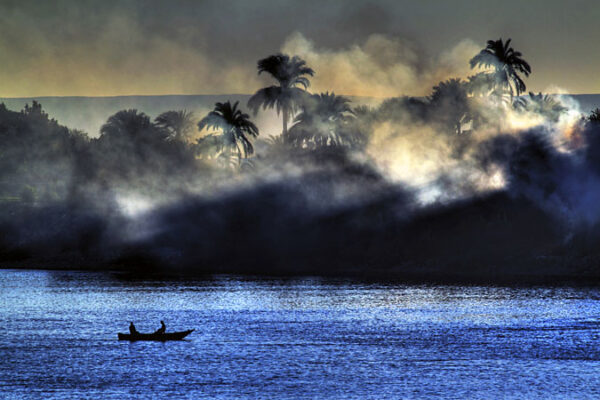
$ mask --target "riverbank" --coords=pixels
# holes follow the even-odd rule
[[[4,233],[0,242],[0,266],[6,268],[122,271],[134,274],[162,274],[180,276],[202,276],[218,274],[232,274],[252,276],[315,276],[439,283],[517,284],[522,283],[557,284],[572,282],[595,285],[600,283],[600,253],[593,244],[598,242],[599,232],[593,229],[577,231],[565,240],[569,231],[552,216],[525,199],[515,199],[501,192],[443,207],[436,206],[408,217],[397,209],[403,203],[398,195],[322,214],[304,210],[288,202],[296,193],[290,193],[269,204],[270,213],[261,217],[258,225],[255,209],[240,204],[263,204],[272,187],[213,202],[191,198],[180,204],[159,209],[138,220],[107,214],[91,208],[71,209],[63,206],[47,207],[22,207],[3,214],[0,227]]]

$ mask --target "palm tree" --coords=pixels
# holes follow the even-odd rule
[[[150,119],[147,115],[134,109],[130,109],[120,111],[109,117],[106,123],[102,125],[100,129],[101,137],[105,137],[114,139],[123,138],[128,138],[135,139],[149,131],[152,126]]]
[[[522,73],[527,77],[531,72],[531,68],[529,64],[521,58],[522,54],[510,47],[511,38],[503,43],[501,38],[498,40],[489,40],[485,49],[483,49],[475,56],[470,61],[471,69],[480,66],[487,68],[494,68],[492,73],[495,79],[495,85],[507,89],[510,93],[511,101],[516,92],[517,96],[526,91],[526,86],[522,79],[518,73]]]
[[[433,93],[429,96],[430,112],[432,117],[447,125],[453,129],[455,133],[462,134],[462,124],[467,123],[471,120],[471,112],[468,100],[467,91],[467,85],[459,79],[453,78],[440,82],[437,86],[433,87]]]
[[[279,152],[284,151],[288,148],[288,144],[284,141],[282,136],[280,135],[274,136],[276,135],[271,135],[265,139],[265,142],[268,146],[268,151],[273,152]]]
[[[101,163],[109,175],[114,174],[114,179],[132,179],[136,177],[150,176],[150,172],[167,165],[179,165],[180,159],[175,163],[164,162],[173,154],[171,143],[166,142],[166,133],[152,124],[150,118],[145,114],[134,109],[120,111],[109,117],[106,123],[101,126],[98,140],[97,163]]]
[[[263,59],[259,60],[257,65],[258,73],[268,72],[279,84],[260,89],[250,98],[247,104],[250,109],[256,114],[260,108],[276,108],[278,116],[282,112],[283,126],[282,135],[286,140],[288,131],[288,122],[295,112],[305,95],[310,83],[306,75],[314,76],[314,71],[306,66],[306,62],[297,56],[291,57],[285,54],[276,54]],[[304,89],[300,88],[301,85]]]
[[[354,112],[349,104],[350,100],[343,96],[338,96],[333,93],[326,92],[317,95],[313,95],[305,101],[302,112],[295,119],[295,124],[290,128],[289,135],[289,139],[295,146],[300,147],[306,145],[310,142],[317,146],[334,145],[339,145],[345,142],[352,142],[352,136],[347,123],[354,118]]]
[[[208,134],[208,135],[198,138],[194,147],[194,151],[196,155],[202,158],[211,158],[222,152],[224,147],[221,135],[215,134]]]
[[[375,118],[383,121],[387,120],[399,122],[403,122],[407,116],[416,121],[426,121],[428,118],[428,103],[421,98],[411,97],[395,97],[384,100],[375,111]]]
[[[587,118],[589,122],[596,124],[600,123],[600,108],[595,108],[597,109],[592,110],[590,114]]]
[[[235,102],[233,105],[228,101],[224,103],[216,103],[214,110],[197,123],[200,131],[205,128],[215,130],[221,130],[222,134],[220,135],[222,144],[221,151],[226,150],[231,153],[236,151],[240,164],[242,158],[246,158],[254,152],[252,144],[247,136],[256,137],[259,135],[259,131],[255,124],[249,120],[249,115],[244,113],[237,108],[239,102]]]
[[[477,97],[481,97],[489,95],[494,90],[495,80],[493,75],[485,72],[481,72],[474,75],[469,76],[465,84],[468,94]]]
[[[545,94],[545,95],[540,92],[537,95],[530,91],[528,97],[523,96],[518,98],[514,103],[514,107],[518,110],[523,111],[527,111],[539,114],[547,118],[552,121],[557,122],[559,119],[561,114],[567,111],[567,108],[562,105],[557,99],[556,96]]]
[[[181,110],[179,111],[168,111],[161,114],[155,118],[155,125],[164,130],[169,134],[168,139],[182,141],[186,141],[193,132],[194,130],[194,118],[193,113],[186,110]]]

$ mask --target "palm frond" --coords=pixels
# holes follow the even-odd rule
[[[140,132],[148,130],[151,126],[150,118],[145,114],[135,109],[129,109],[120,111],[109,117],[106,123],[101,126],[100,131],[101,135],[120,136],[135,136]]]
[[[526,87],[524,82],[518,74],[521,73],[528,77],[531,72],[531,67],[526,61],[522,59],[522,54],[514,49],[510,46],[511,40],[510,38],[504,43],[501,38],[497,40],[489,40],[486,47],[470,60],[470,65],[472,69],[478,66],[486,68],[492,67],[496,76],[496,81],[497,85],[510,91],[511,98],[515,91],[517,96],[525,91]],[[498,87],[494,89],[497,91]]]
[[[261,107],[265,109],[269,108],[270,109],[274,108],[277,104],[282,92],[282,88],[279,86],[271,86],[259,90],[249,99],[247,105],[253,112],[256,115],[258,111]],[[279,106],[277,106],[277,112],[279,116],[281,110]]]
[[[470,60],[470,64],[471,68],[480,67],[488,68],[496,66],[498,62],[498,57],[488,49],[484,49]]]
[[[208,115],[200,120],[197,125],[199,130],[201,131],[206,128],[207,129],[218,130],[220,129],[227,130],[229,126],[223,115],[220,114],[212,110]]]
[[[198,128],[201,130],[205,128],[217,130],[221,130],[220,140],[222,144],[221,151],[228,149],[229,154],[233,151],[237,153],[239,159],[253,154],[253,148],[252,144],[246,135],[256,137],[260,134],[258,128],[254,123],[249,120],[250,116],[238,109],[239,102],[236,101],[233,105],[228,101],[224,103],[216,103],[213,111],[212,111],[198,123]]]
[[[193,121],[194,119],[194,114],[185,110],[181,110],[179,111],[168,111],[163,113],[156,117],[154,122],[157,127],[166,131],[169,135],[168,139],[173,139],[184,140],[192,134],[194,125]]]

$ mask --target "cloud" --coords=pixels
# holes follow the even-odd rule
[[[200,41],[179,41],[177,36],[171,37],[162,32],[154,33],[143,27],[138,19],[126,13],[115,13],[102,19],[103,26],[92,36],[68,36],[69,27],[58,28],[58,33],[48,36],[48,28],[36,24],[36,20],[29,14],[15,11],[13,20],[8,22],[3,31],[18,31],[15,25],[28,26],[27,38],[15,38],[9,35],[0,36],[0,50],[3,55],[4,67],[0,72],[0,79],[3,83],[2,94],[7,97],[52,96],[66,96],[70,95],[89,96],[123,95],[142,94],[250,93],[260,85],[252,65],[241,65],[234,59],[228,61],[216,60]]]

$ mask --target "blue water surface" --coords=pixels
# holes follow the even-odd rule
[[[592,288],[519,288],[456,286],[421,286],[312,279],[273,280],[226,277],[201,281],[124,280],[107,273],[0,270],[0,398],[81,398],[116,399],[130,398],[305,399],[495,398],[600,398],[600,290]],[[162,318],[170,330],[196,329],[184,342],[118,342],[117,332],[126,332],[130,320],[143,332],[157,329]]]

